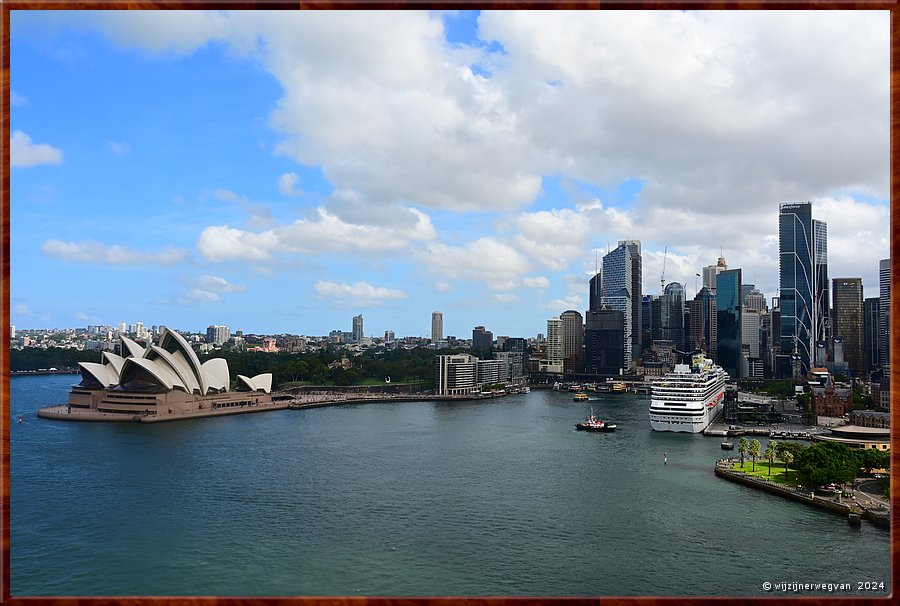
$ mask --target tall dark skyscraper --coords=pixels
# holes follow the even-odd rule
[[[684,318],[685,312],[685,291],[682,284],[675,282],[671,282],[664,288],[664,293],[660,298],[660,339],[673,341],[675,347],[680,350],[687,349],[685,334]]]
[[[484,326],[477,326],[473,329],[472,338],[472,350],[489,350],[493,345],[493,334],[491,331],[487,331]]]
[[[866,372],[873,372],[880,364],[880,299],[876,297],[864,299],[863,324],[866,360]]]
[[[589,311],[599,311],[601,308],[603,294],[602,279],[602,273],[598,271],[591,279],[589,283]]]
[[[880,311],[880,364],[884,366],[889,364],[890,360],[890,300],[891,274],[890,259],[884,259],[879,261]]]
[[[690,311],[689,345],[690,349],[700,349],[715,359],[717,352],[717,320],[716,295],[705,285],[688,304]]]
[[[844,358],[853,374],[857,376],[864,374],[866,366],[864,344],[863,287],[861,278],[834,278],[832,283],[833,301],[832,322],[831,326],[833,338],[842,337]]]
[[[781,203],[779,215],[780,321],[780,346],[783,362],[777,370],[778,377],[790,377],[792,372],[790,358],[783,355],[796,352],[800,360],[801,373],[807,373],[815,359],[815,342],[827,340],[829,333],[828,311],[830,307],[828,292],[827,263],[827,228],[826,223],[812,219],[812,204],[808,203]]]
[[[619,241],[617,248],[603,257],[603,282],[604,300],[609,308],[623,311],[625,322],[625,349],[623,367],[630,368],[632,360],[640,359],[641,345],[642,269],[640,241],[632,240]]]
[[[585,349],[585,370],[589,373],[594,373],[614,375],[618,374],[626,357],[625,352],[625,325],[624,314],[621,310],[607,309],[595,311],[587,311],[584,341]]]
[[[735,379],[741,377],[742,321],[741,290],[741,269],[734,269],[721,272],[716,276],[717,344],[717,363],[727,371],[731,378]]]

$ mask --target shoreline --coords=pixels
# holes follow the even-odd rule
[[[277,410],[300,410],[339,405],[387,402],[436,401],[473,401],[497,398],[515,394],[436,395],[432,394],[378,394],[338,393],[334,392],[318,395],[292,395],[283,392],[272,395],[281,397],[268,403],[249,404],[245,406],[195,410],[178,413],[170,413],[159,416],[155,415],[112,413],[73,407],[63,404],[37,409],[37,417],[49,420],[79,422],[119,422],[158,423],[194,419],[255,413]]]
[[[816,495],[814,491],[793,489],[781,484],[751,476],[731,469],[730,465],[736,461],[728,458],[716,461],[714,472],[716,476],[737,483],[773,494],[798,502],[829,511],[835,514],[843,516],[845,520],[849,520],[849,515],[856,515],[867,520],[874,525],[881,528],[890,528],[890,510],[878,510],[866,508],[853,501],[847,503],[835,501],[831,498]]]

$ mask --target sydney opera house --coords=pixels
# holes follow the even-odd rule
[[[251,378],[237,374],[235,390],[231,390],[231,381],[227,362],[220,358],[211,359],[201,364],[197,355],[181,334],[164,328],[157,345],[149,344],[146,348],[126,337],[121,337],[121,355],[103,351],[101,363],[80,362],[82,381],[71,389],[67,405],[40,410],[41,415],[74,420],[161,420],[189,416],[203,416],[229,412],[238,408],[271,406],[272,375],[268,372]]]

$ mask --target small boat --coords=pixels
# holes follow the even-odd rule
[[[526,386],[525,386],[523,391],[527,394],[531,392],[530,387]]]
[[[596,418],[593,412],[593,408],[591,408],[591,414],[587,420],[587,421],[580,422],[575,424],[577,430],[582,430],[596,432],[614,432],[617,426],[614,424],[604,422]]]
[[[589,399],[588,395],[582,392],[578,392],[580,393],[576,393],[573,399],[575,401],[588,401]]]
[[[725,441],[721,443],[721,448],[724,450],[733,450],[734,448],[734,442]]]

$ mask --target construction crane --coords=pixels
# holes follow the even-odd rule
[[[664,258],[662,271],[661,276],[661,295],[664,294],[664,290],[665,284],[664,280],[666,260],[667,256],[667,247],[666,245],[664,252]]]

